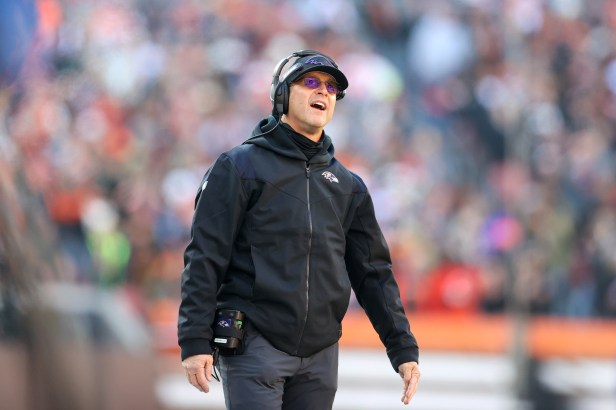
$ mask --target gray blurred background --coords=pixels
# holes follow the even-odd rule
[[[224,404],[219,384],[206,396],[189,387],[181,370],[175,332],[183,251],[189,238],[194,197],[203,173],[221,153],[246,139],[255,123],[270,112],[269,91],[272,71],[277,62],[298,49],[317,49],[335,58],[351,84],[326,130],[333,139],[338,159],[365,179],[372,193],[378,217],[392,251],[394,270],[421,350],[422,382],[410,408],[421,410],[612,410],[616,409],[616,2],[612,0],[439,0],[433,1],[357,0],[177,0],[0,0],[0,408],[9,410],[221,409]],[[402,386],[353,298],[342,341],[340,384],[335,409],[399,409]]]

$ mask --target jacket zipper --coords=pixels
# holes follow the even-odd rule
[[[296,355],[299,350],[307,322],[308,315],[309,301],[309,294],[310,264],[310,258],[312,239],[312,234],[313,228],[311,212],[310,199],[310,164],[306,163],[305,173],[306,177],[306,192],[308,219],[309,224],[308,226],[309,230],[308,245],[306,267],[306,295],[305,312],[302,329],[296,350]]]

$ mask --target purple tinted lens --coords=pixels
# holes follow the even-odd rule
[[[326,83],[326,87],[329,93],[333,94],[337,94],[338,90],[337,87],[329,83]]]
[[[308,77],[304,78],[304,85],[311,89],[315,89],[319,87],[320,86],[320,82],[317,78],[313,77]]]
[[[316,89],[321,85],[321,81],[315,77],[305,77],[303,82],[305,86],[311,89]],[[338,87],[335,85],[331,84],[328,82],[325,83],[328,93],[335,94],[339,93],[338,92]]]

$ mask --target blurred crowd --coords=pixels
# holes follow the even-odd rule
[[[312,48],[333,56],[351,83],[326,131],[333,139],[338,158],[366,180],[394,259],[394,269],[406,306],[416,312],[499,313],[513,308],[538,314],[616,318],[616,2],[609,0],[440,0],[430,2],[383,0],[183,0],[171,2],[160,0],[22,0],[0,4],[0,181],[4,186],[1,202],[19,221],[27,208],[50,219],[50,234],[58,251],[53,261],[66,281],[132,289],[148,314],[162,303],[177,309],[183,250],[188,242],[195,194],[204,173],[220,153],[245,140],[256,122],[271,112],[269,94],[272,71],[277,62],[295,50]]]

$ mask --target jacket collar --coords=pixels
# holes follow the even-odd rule
[[[304,154],[292,139],[290,132],[295,132],[289,127],[283,127],[279,122],[279,117],[275,117],[271,115],[266,118],[261,120],[255,127],[250,138],[243,143],[246,144],[253,144],[277,153],[284,156],[305,161],[307,160]],[[310,164],[327,163],[334,157],[334,147],[331,139],[328,135],[324,133],[323,138],[323,149],[308,161]]]

